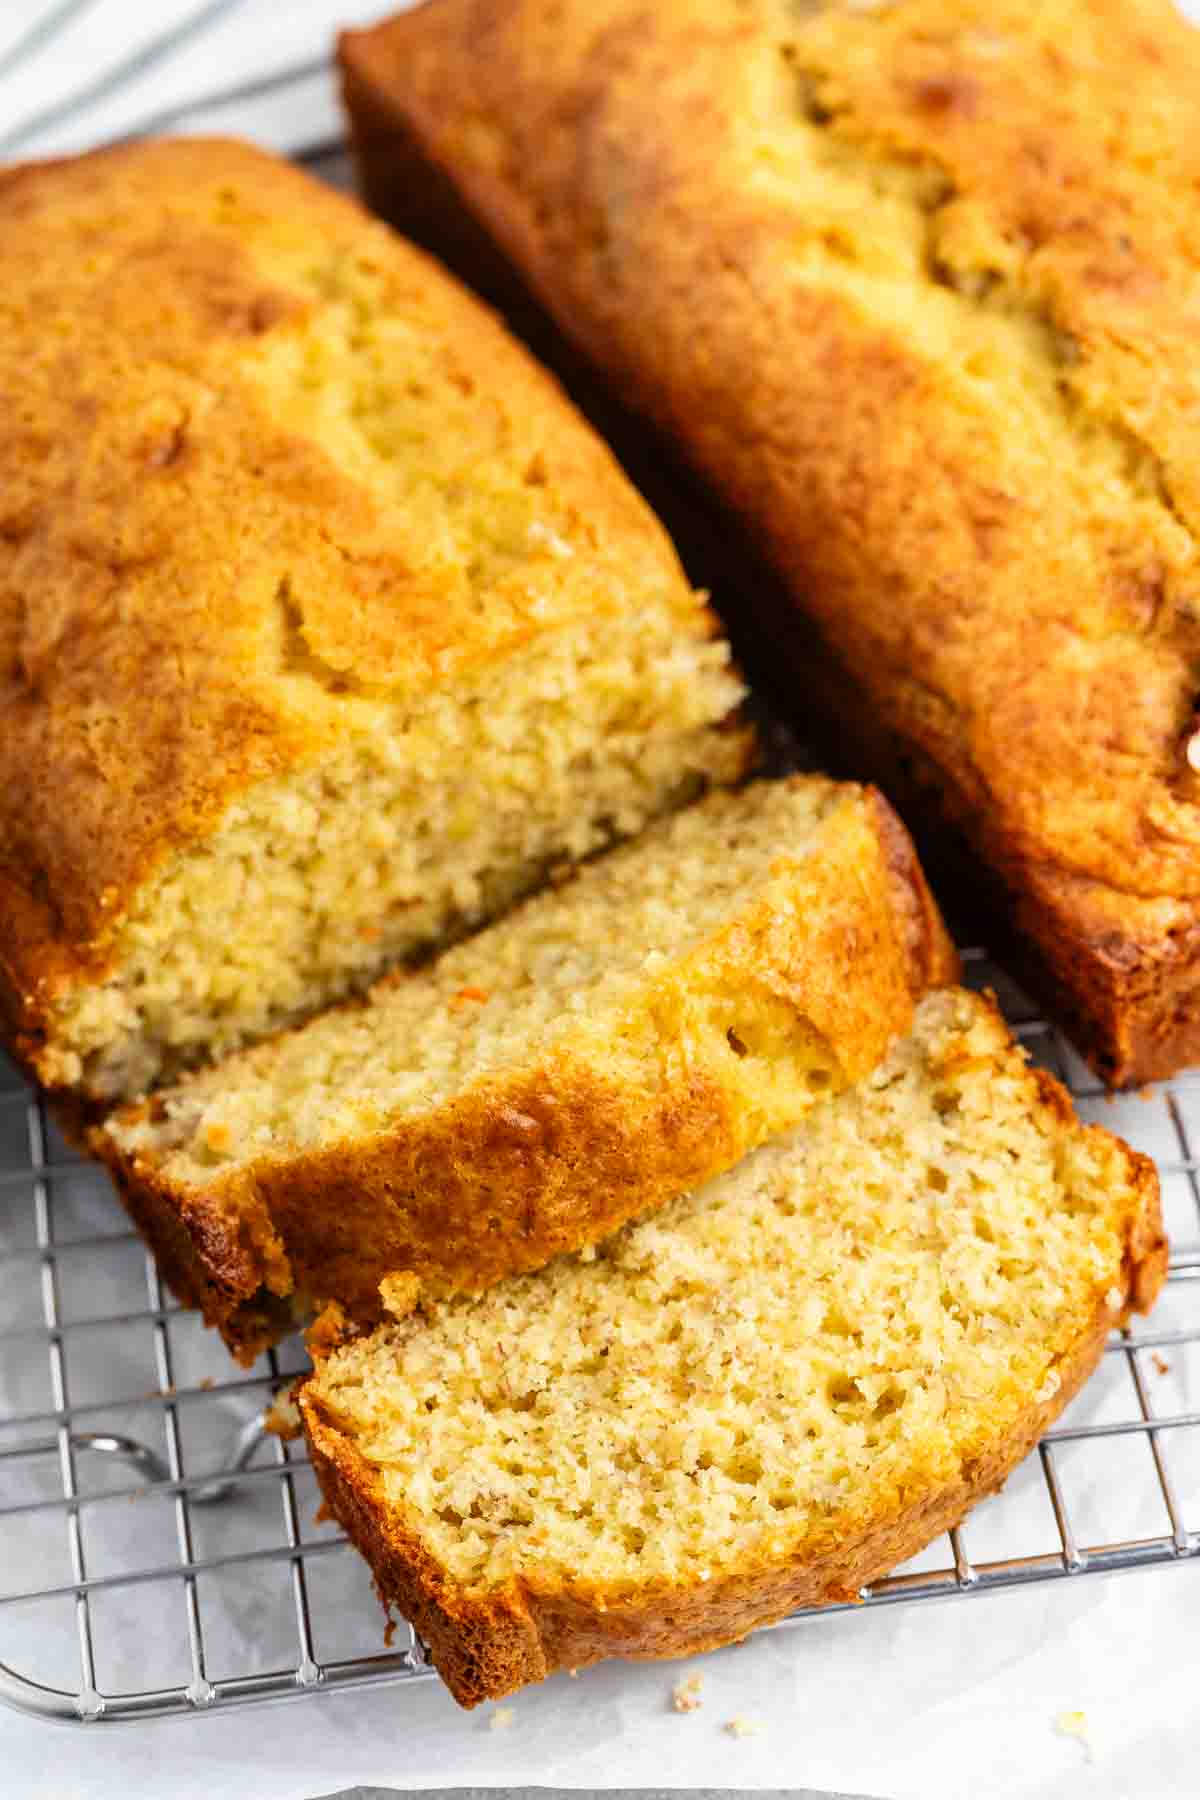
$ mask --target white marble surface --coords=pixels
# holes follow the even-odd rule
[[[813,1786],[898,1800],[1077,1800],[1173,1800],[1196,1795],[1200,1726],[1200,1565],[1074,1582],[983,1598],[820,1619],[685,1666],[607,1666],[517,1697],[500,1729],[490,1709],[464,1716],[435,1683],[313,1698],[273,1708],[128,1727],[65,1729],[0,1710],[0,1793],[12,1800],[141,1800],[142,1795],[181,1800],[301,1800],[354,1784]],[[0,157],[73,150],[170,115],[173,128],[242,131],[287,151],[335,138],[340,126],[325,58],[334,25],[366,20],[386,7],[335,0],[0,0]],[[1165,1528],[1146,1445],[1137,1438],[1115,1454],[1082,1445],[1063,1455],[1063,1483],[1082,1534],[1143,1536]],[[204,1595],[215,1673],[275,1666],[290,1653],[291,1609],[283,1574],[238,1573]],[[177,1679],[184,1631],[179,1586],[145,1588],[138,1607],[96,1603],[106,1668],[114,1678],[155,1667]],[[967,1542],[975,1558],[1053,1548],[1053,1528],[1036,1464],[972,1519]],[[332,1655],[372,1648],[379,1628],[360,1566],[347,1552],[314,1563],[314,1603]],[[72,1651],[69,1601],[52,1618],[18,1609],[0,1611],[0,1659],[51,1679]],[[161,1505],[112,1507],[93,1537],[100,1568],[173,1550],[173,1523]],[[201,1523],[202,1550],[239,1548],[279,1531],[274,1482]],[[84,1365],[76,1392],[142,1392],[155,1384],[146,1339],[125,1338]],[[97,1257],[65,1304],[86,1313],[146,1302],[135,1263]],[[66,1579],[62,1532],[0,1526],[0,1564],[7,1573]],[[1169,1352],[1166,1373],[1143,1363],[1157,1410],[1200,1405],[1200,1367],[1193,1353]],[[1161,1100],[1092,1109],[1154,1152],[1172,1153],[1171,1124]],[[1084,1421],[1129,1415],[1128,1374],[1116,1357],[1071,1415]],[[221,1402],[184,1430],[192,1466],[206,1467],[222,1432],[252,1409],[248,1400]],[[8,1355],[0,1365],[0,1407],[43,1405],[44,1367]],[[1179,1434],[1165,1440],[1190,1529],[1200,1527],[1200,1453]],[[74,1230],[118,1228],[113,1203],[93,1185],[61,1201]],[[1169,1217],[1181,1239],[1197,1240],[1197,1215],[1185,1181],[1168,1182]],[[698,1668],[704,1675],[701,1710],[680,1716],[668,1704],[673,1681]],[[1164,1327],[1194,1322],[1200,1289],[1175,1290],[1160,1314]],[[214,1352],[175,1326],[182,1381]],[[38,1318],[35,1295],[0,1290],[6,1323]],[[9,67],[11,52],[57,15],[63,30]],[[1090,1744],[1059,1734],[1057,1717],[1083,1711]],[[226,105],[205,97],[264,79],[266,90]],[[0,1243],[24,1229],[16,1207],[0,1218]],[[755,1722],[758,1735],[736,1738],[724,1727],[737,1716]],[[42,1464],[35,1491],[54,1492],[54,1465]],[[311,1484],[298,1482],[302,1515],[312,1515]],[[155,53],[167,33],[183,31],[170,56]],[[1200,1082],[1189,1106],[1200,1127]],[[162,1430],[155,1412],[132,1423]]]

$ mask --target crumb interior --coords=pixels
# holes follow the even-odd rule
[[[638,841],[601,858],[423,969],[379,985],[366,1006],[341,1008],[187,1081],[164,1095],[153,1116],[111,1127],[119,1144],[160,1153],[168,1178],[202,1183],[259,1154],[277,1155],[363,1133],[436,1108],[491,1073],[535,1064],[552,1046],[568,1036],[604,1068],[644,1057],[642,998],[663,988],[663,973],[766,894],[774,873],[813,853],[822,824],[852,793],[820,777],[759,783],[737,794],[720,793],[651,827]],[[816,1043],[806,1061],[790,1008],[771,994],[734,994],[736,1017],[692,1020],[697,1029],[711,1027],[718,1049],[770,1113],[772,1082],[785,1084],[789,1121],[806,1082],[833,1078],[833,1053]],[[663,1072],[640,1068],[641,1079],[661,1078]]]
[[[203,1054],[215,1057],[368,984],[386,965],[489,918],[543,878],[550,862],[583,857],[714,781],[731,779],[742,755],[737,737],[712,730],[739,695],[723,643],[680,637],[677,617],[665,606],[618,630],[613,621],[563,632],[455,692],[437,691],[403,714],[376,703],[363,731],[344,750],[287,779],[261,784],[235,803],[221,828],[204,843],[174,858],[149,888],[122,931],[117,969],[105,983],[73,992],[59,1016],[65,1080],[80,1078],[108,1096],[129,1095]]]

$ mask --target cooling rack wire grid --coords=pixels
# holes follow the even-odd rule
[[[265,1356],[248,1372],[236,1369],[214,1336],[170,1298],[100,1170],[75,1158],[21,1079],[5,1064],[0,1075],[0,1699],[52,1719],[96,1723],[231,1707],[326,1690],[419,1680],[433,1675],[422,1646],[404,1626],[388,1648],[364,1567],[332,1522],[316,1522],[317,1488],[302,1448],[264,1434],[260,1415],[274,1393],[305,1367],[299,1339]],[[1200,1552],[1200,1240],[1200,1072],[1114,1101],[978,950],[965,952],[971,984],[995,987],[1033,1056],[1067,1080],[1082,1114],[1109,1123],[1158,1159],[1174,1251],[1169,1283],[1152,1319],[1112,1338],[1099,1373],[1002,1492],[975,1510],[964,1526],[868,1592],[866,1607],[942,1598],[962,1602],[996,1588],[1183,1562]]]

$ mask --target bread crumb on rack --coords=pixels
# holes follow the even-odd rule
[[[1069,1710],[1058,1713],[1054,1721],[1054,1729],[1058,1735],[1075,1739],[1080,1743],[1087,1761],[1094,1762],[1094,1748],[1090,1737],[1087,1716],[1083,1710]]]
[[[671,1702],[673,1710],[680,1713],[689,1713],[700,1709],[703,1704],[700,1693],[703,1683],[703,1677],[697,1673],[676,1683],[672,1690]]]
[[[1151,1358],[1153,1365],[1159,1375],[1164,1376],[1170,1372],[1171,1366],[1170,1362],[1157,1352],[1153,1352]]]
[[[264,1430],[283,1441],[292,1441],[303,1433],[300,1415],[290,1388],[286,1388],[276,1394],[264,1412],[262,1421]]]
[[[510,1728],[514,1717],[514,1708],[505,1706],[496,1708],[491,1714],[489,1720],[489,1727],[492,1731],[503,1730]]]
[[[743,1715],[737,1715],[726,1722],[724,1729],[728,1733],[736,1738],[741,1739],[761,1735],[763,1728],[761,1722]]]

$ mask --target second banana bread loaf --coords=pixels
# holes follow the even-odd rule
[[[829,712],[851,752],[941,848],[953,843],[1001,923],[1015,932],[1025,969],[1106,1078],[1131,1082],[1200,1058],[1200,588],[1200,363],[1195,352],[1196,194],[1200,185],[1200,36],[1163,0],[894,0],[887,5],[750,0],[437,0],[342,43],[347,96],[369,195],[402,203],[416,153],[450,184],[578,346],[679,447],[770,555],[786,589],[764,622],[776,669],[790,663],[797,708]]]

